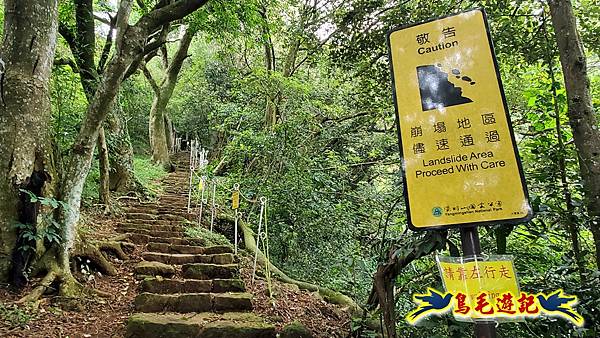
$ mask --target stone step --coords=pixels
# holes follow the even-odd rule
[[[275,327],[271,324],[267,323],[261,318],[251,313],[241,313],[231,312],[222,314],[208,313],[201,313],[192,315],[168,313],[161,314],[153,313],[137,313],[132,315],[127,322],[125,338],[241,338],[276,338],[276,332]]]
[[[144,252],[141,257],[147,261],[153,261],[168,264],[182,265],[192,263],[203,263],[220,264],[222,265],[234,263],[234,257],[232,253],[218,254],[174,254],[155,252]]]
[[[170,277],[172,276],[177,272],[173,266],[158,262],[141,261],[134,267],[134,271],[136,275],[151,276],[157,276]]]
[[[181,313],[214,311],[215,312],[242,311],[252,311],[252,295],[249,293],[191,293],[165,294],[158,294],[143,292],[136,297],[134,303],[136,311],[145,312],[176,312]]]
[[[238,274],[238,268],[237,264],[230,264],[224,265],[214,264],[194,263],[192,264],[184,264],[182,267],[183,277],[193,279],[230,279],[236,277]]]
[[[177,245],[190,245],[201,246],[205,245],[205,240],[197,238],[191,239],[192,238],[168,237],[154,237],[146,234],[134,233],[130,233],[129,239],[136,244],[159,243],[163,243]]]
[[[139,213],[126,213],[125,216],[127,219],[144,220],[164,220],[181,221],[185,221],[188,219],[182,216],[170,214],[163,214],[157,215],[159,214]]]
[[[233,253],[233,248],[229,246],[212,246],[208,247],[187,245],[177,245],[165,243],[148,243],[147,250],[155,252],[169,253],[192,254],[212,254]]]
[[[179,238],[184,236],[184,235],[183,231],[162,231],[150,230],[135,228],[119,228],[123,230],[118,230],[123,233],[132,233],[146,235],[154,237],[173,238]]]
[[[119,223],[116,231],[123,233],[128,229],[138,229],[154,231],[161,231],[182,232],[185,228],[181,225],[160,225],[148,224],[126,223]]]
[[[245,292],[245,287],[244,282],[240,279],[220,279],[204,280],[186,279],[182,280],[158,278],[147,278],[140,283],[140,292],[147,292],[157,294],[192,293],[212,293],[235,292]]]
[[[126,213],[139,214],[145,214],[156,215],[167,214],[180,216],[184,216],[188,215],[187,206],[183,207],[174,207],[168,206],[170,207],[131,207],[126,210]]]
[[[146,224],[167,225],[183,225],[185,221],[179,220],[171,220],[155,219],[151,220],[139,219],[126,219],[125,222],[132,224]]]

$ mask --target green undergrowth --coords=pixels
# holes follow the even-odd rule
[[[159,165],[154,164],[149,157],[143,156],[136,156],[134,159],[134,168],[135,174],[140,183],[146,188],[148,192],[150,197],[155,197],[159,195],[163,192],[164,188],[162,184],[161,179],[167,175],[168,173]]]
[[[14,304],[11,305],[0,302],[0,323],[1,323],[11,328],[19,327],[23,328],[33,319],[34,315],[28,310],[20,307]]]
[[[197,223],[188,222],[183,225],[185,226],[184,231],[186,237],[191,238],[198,238],[204,240],[206,246],[210,246],[223,245],[231,246],[230,242],[227,238],[220,234],[211,231],[205,228],[198,225]]]

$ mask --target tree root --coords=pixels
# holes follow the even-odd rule
[[[30,303],[36,302],[46,291],[50,286],[58,277],[60,273],[58,270],[58,267],[49,270],[45,277],[41,280],[39,284],[28,294],[23,297],[16,302],[17,304]]]
[[[67,273],[63,273],[60,277],[61,284],[59,294],[61,297],[76,298],[86,297],[93,296],[97,296],[105,298],[110,298],[111,294],[106,292],[87,287],[78,282],[69,271]]]
[[[117,274],[116,268],[106,259],[97,246],[90,243],[85,240],[81,240],[75,244],[73,253],[72,257],[83,257],[88,258],[99,270],[101,272],[106,275],[113,276]]]
[[[47,272],[45,276],[31,292],[24,296],[16,302],[18,304],[31,303],[35,304],[54,282],[59,281],[59,296],[69,298],[77,298],[95,296],[106,298],[112,297],[109,293],[87,287],[78,282],[73,276],[68,268],[66,270],[61,268],[54,262],[48,264],[47,268]],[[41,263],[47,260],[42,258]]]
[[[364,318],[366,313],[352,298],[338,292],[313,284],[292,279],[269,261],[259,248],[256,247],[256,240],[253,232],[245,222],[239,220],[238,224],[243,232],[245,248],[254,255],[258,253],[257,257],[258,263],[264,266],[268,265],[271,271],[277,279],[285,283],[295,285],[300,289],[318,293],[326,301],[330,303],[340,305],[348,308],[354,317]],[[372,329],[377,330],[381,329],[376,321],[367,320],[367,324]],[[229,215],[220,215],[219,217],[224,220],[230,222],[234,221],[233,217]]]
[[[125,260],[129,258],[125,251],[126,250],[131,252],[134,248],[134,244],[125,242],[113,241],[109,240],[107,241],[101,241],[95,243],[99,250],[104,251],[109,251],[113,253],[120,259]]]

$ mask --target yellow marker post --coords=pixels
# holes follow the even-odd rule
[[[237,254],[238,250],[238,221],[241,216],[241,215],[238,211],[239,207],[240,191],[239,192],[240,186],[238,183],[235,183],[233,187],[232,200],[232,207],[235,211],[234,230],[234,253]]]
[[[239,209],[239,190],[234,190],[232,194],[232,209],[236,210]]]
[[[404,192],[406,199],[409,226],[414,230],[445,228],[460,225],[477,225],[524,222],[532,216],[522,171],[484,12],[477,9],[458,14],[406,27],[388,33],[388,39],[401,154],[403,160]]]

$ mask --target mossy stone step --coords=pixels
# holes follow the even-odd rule
[[[158,294],[189,293],[211,293],[234,292],[245,292],[245,287],[244,282],[240,279],[222,279],[204,280],[186,279],[182,280],[158,278],[147,278],[140,283],[140,291]]]
[[[130,213],[126,213],[125,216],[128,219],[133,219],[152,220],[157,219],[157,215],[153,214],[145,213],[134,212]]]
[[[203,254],[175,254],[155,252],[144,252],[142,255],[143,259],[147,261],[155,261],[164,263],[169,264],[174,264],[179,265],[191,263],[201,263],[224,264],[232,264],[234,261],[234,257],[232,253],[222,254],[207,255]]]
[[[172,220],[166,220],[158,219],[154,220],[134,219],[127,219],[123,221],[130,224],[137,224],[164,225],[182,225],[186,222],[185,221],[177,220],[178,221]]]
[[[137,228],[120,228],[119,232],[126,233],[133,233],[151,236],[153,237],[174,238],[179,238],[184,236],[184,235],[183,231],[167,231],[149,230]]]
[[[192,264],[183,264],[182,269],[184,278],[197,279],[230,279],[235,277],[238,273],[238,268],[237,264],[230,264],[224,265],[214,264],[194,263]]]
[[[158,262],[152,262],[142,261],[137,264],[134,268],[135,275],[159,276],[169,277],[173,276],[176,272],[173,266]]]
[[[216,312],[239,311],[252,311],[252,295],[249,293],[191,293],[165,294],[158,294],[143,292],[136,297],[134,303],[136,311],[145,312],[176,312],[180,313],[199,312],[208,312],[212,311]]]
[[[120,232],[126,232],[125,229],[138,229],[156,231],[183,231],[184,227],[181,225],[164,225],[148,224],[126,223],[119,223],[116,230]]]
[[[195,254],[212,254],[233,253],[233,249],[229,246],[215,246],[205,247],[201,246],[181,245],[172,245],[165,243],[148,243],[147,249],[150,251],[168,253]]]
[[[136,244],[159,243],[163,243],[177,245],[191,245],[200,246],[205,245],[205,240],[198,238],[193,238],[170,237],[159,237],[151,236],[146,234],[134,233],[130,233],[129,238],[132,242]]]
[[[271,324],[267,323],[261,318],[251,313],[234,313],[221,314],[207,313],[201,313],[192,315],[168,313],[163,314],[151,313],[137,313],[132,315],[127,322],[126,333],[126,338],[275,338],[276,334],[275,327]]]

